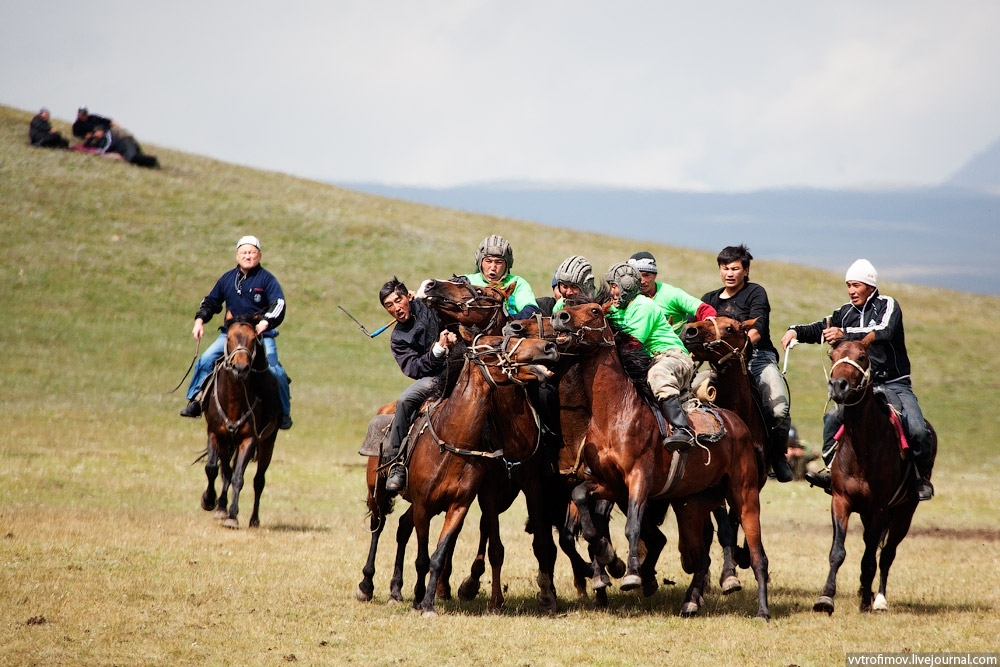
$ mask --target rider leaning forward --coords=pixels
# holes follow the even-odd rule
[[[848,268],[845,277],[849,301],[824,320],[805,325],[792,325],[781,339],[781,346],[786,350],[793,340],[808,343],[834,343],[840,339],[859,340],[874,331],[875,339],[868,352],[876,391],[883,392],[893,405],[901,408],[901,417],[918,473],[917,492],[919,500],[929,500],[935,492],[928,478],[932,466],[930,436],[910,380],[910,363],[906,349],[902,313],[898,303],[891,297],[881,295],[877,288],[877,270],[867,259],[858,259]],[[843,407],[834,408],[824,416],[823,447],[822,455],[825,463],[829,467],[835,452],[835,437],[843,421]],[[813,484],[829,490],[831,486],[831,477],[828,469],[818,473],[807,472],[806,478]]]

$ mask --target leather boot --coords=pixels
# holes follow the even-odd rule
[[[393,493],[397,493],[405,487],[406,483],[406,469],[404,465],[400,463],[395,463],[390,468],[385,487],[388,492]]]
[[[916,490],[919,501],[930,500],[934,494],[934,489],[930,481],[930,466],[925,465],[927,463],[919,462],[916,465],[918,476],[916,482]]]
[[[200,417],[202,413],[202,409],[199,401],[192,398],[180,413],[180,416],[192,418],[196,418]]]
[[[660,400],[660,408],[666,420],[671,425],[671,433],[663,440],[663,445],[667,450],[679,452],[689,450],[694,444],[695,434],[680,403],[679,398],[673,397]]]
[[[770,432],[769,454],[771,461],[771,467],[776,480],[781,483],[786,483],[792,481],[794,477],[793,472],[786,459],[790,418],[786,417],[777,424]]]

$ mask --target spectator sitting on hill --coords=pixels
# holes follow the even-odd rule
[[[144,154],[135,138],[122,128],[118,127],[111,129],[106,129],[102,127],[97,127],[83,145],[86,149],[94,149],[95,154],[111,156],[116,156],[138,166],[157,168],[160,164],[155,156]]]
[[[50,111],[46,108],[42,108],[37,115],[32,118],[29,129],[29,139],[31,144],[37,147],[60,148],[67,148],[69,143],[60,133],[52,128],[50,121]]]
[[[111,129],[113,124],[112,120],[95,114],[90,114],[85,106],[78,109],[77,117],[72,126],[72,130],[73,136],[86,140],[90,138],[96,128],[101,127],[107,130]]]

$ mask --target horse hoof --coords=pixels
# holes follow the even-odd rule
[[[741,591],[742,587],[741,583],[737,577],[733,575],[730,575],[723,580],[720,584],[723,595],[729,595],[733,593]]]
[[[433,610],[424,610],[421,614],[421,618],[434,618],[438,617],[438,613]]]
[[[643,580],[642,589],[644,597],[652,597],[657,592],[659,585],[655,577],[655,576]]]
[[[608,596],[607,589],[599,589],[595,591],[595,607],[599,609],[606,609],[609,605],[609,600]]]
[[[687,602],[682,605],[680,613],[681,616],[685,618],[689,618],[693,617],[697,615],[699,611],[699,605],[693,602]]]
[[[642,580],[640,576],[635,574],[631,574],[622,578],[620,585],[619,585],[622,591],[630,591],[642,587]]]
[[[403,602],[402,598],[394,596],[390,596],[387,601],[387,605],[395,605],[402,604]]]
[[[625,563],[622,559],[616,556],[612,562],[606,565],[606,569],[611,576],[617,579],[623,577],[627,570]]]
[[[480,590],[480,582],[471,578],[465,579],[460,586],[458,592],[459,598],[463,601],[471,601],[476,598]]]
[[[872,607],[872,611],[877,612],[884,612],[888,611],[888,604],[886,598],[881,594],[877,594]]]
[[[541,591],[535,595],[539,611],[545,614],[551,615],[555,615],[558,611],[557,601],[554,595],[548,591]]]
[[[362,602],[370,602],[373,596],[370,592],[366,592],[360,585],[356,591],[356,597],[357,601]]]
[[[832,598],[824,595],[819,597],[813,607],[814,612],[825,612],[831,615],[834,611],[834,602]]]
[[[223,527],[231,529],[238,529],[239,527],[238,520],[234,518],[228,518],[222,523]]]
[[[204,493],[201,500],[201,506],[203,510],[207,511],[211,511],[215,509],[216,499],[207,497]]]
[[[228,518],[228,512],[221,509],[217,509],[214,513],[213,518],[218,521],[222,521]]]
[[[761,621],[765,623],[770,622],[770,617],[769,613],[763,612],[759,612],[755,618],[755,620]]]

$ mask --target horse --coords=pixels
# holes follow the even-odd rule
[[[768,431],[759,403],[755,400],[748,368],[748,358],[751,348],[748,332],[757,319],[741,322],[725,316],[714,316],[702,321],[686,324],[681,333],[682,340],[696,362],[708,362],[716,374],[714,403],[718,406],[735,412],[748,426],[758,452],[760,469],[759,484],[761,488],[767,479],[765,453],[768,440]],[[718,538],[723,550],[723,565],[719,582],[723,594],[727,595],[742,589],[736,570],[736,540],[738,525],[735,517],[727,513],[724,507],[719,507],[713,513],[719,527]]]
[[[258,461],[254,478],[254,503],[249,526],[258,528],[260,498],[265,486],[265,475],[271,460],[281,414],[277,383],[268,366],[265,349],[255,330],[259,316],[233,318],[229,321],[224,354],[209,381],[201,404],[207,425],[206,473],[208,484],[201,500],[201,507],[207,511],[215,510],[215,518],[223,521],[223,527],[238,529],[239,496],[244,483],[245,470],[252,459]],[[220,495],[216,497],[215,482],[221,466],[222,488]],[[232,486],[232,500],[227,509],[227,492]]]
[[[711,446],[698,445],[684,453],[671,453],[661,445],[661,430],[648,397],[644,397],[645,383],[633,384],[623,367],[606,314],[611,304],[594,302],[570,307],[553,314],[552,328],[575,342],[584,354],[580,360],[581,388],[587,395],[591,416],[589,428],[577,448],[577,466],[583,481],[573,490],[573,499],[579,510],[585,539],[607,563],[609,546],[593,521],[589,507],[593,499],[614,501],[626,509],[626,535],[629,545],[625,576],[621,579],[621,590],[632,590],[643,585],[638,546],[650,501],[671,500],[677,516],[682,567],[693,576],[681,609],[683,617],[697,614],[710,561],[704,528],[711,510],[726,500],[741,519],[758,588],[757,618],[770,619],[767,601],[767,559],[761,538],[759,488],[760,467],[749,429],[739,417],[728,410],[716,409],[713,416],[697,411],[688,416],[700,438],[714,440]]]
[[[489,474],[480,497],[480,506],[484,501],[494,505],[501,513],[510,507],[520,492],[524,491],[529,515],[527,530],[532,533],[532,547],[539,564],[539,587],[538,602],[541,610],[552,614],[556,609],[556,593],[552,583],[554,571],[555,547],[551,537],[551,526],[559,531],[559,545],[570,560],[576,593],[580,597],[586,597],[586,580],[590,573],[590,565],[577,553],[575,539],[575,510],[560,485],[548,483],[545,457],[538,456],[508,475]],[[465,326],[490,335],[499,335],[509,320],[506,310],[506,303],[517,284],[476,286],[463,278],[456,276],[449,280],[430,279],[424,282],[416,295],[436,311],[446,327]],[[479,547],[468,576],[459,588],[460,599],[472,600],[478,592],[480,579],[485,570],[485,557],[489,544],[488,536],[497,529],[489,524],[494,514],[484,510],[481,521]],[[504,410],[509,418],[495,422],[493,429],[501,438],[525,438],[536,426],[522,409],[520,424],[509,417],[512,411]],[[495,393],[495,402],[519,402],[521,392],[517,387],[501,387]],[[558,424],[550,425],[547,430],[558,432]]]
[[[418,544],[416,563],[417,579],[414,590],[414,607],[427,615],[436,615],[434,604],[437,581],[450,557],[469,507],[481,489],[489,462],[502,461],[511,470],[534,455],[505,441],[500,450],[484,450],[483,432],[494,392],[501,386],[543,380],[552,374],[542,364],[554,362],[559,357],[555,345],[546,341],[477,336],[464,353],[466,360],[450,395],[429,408],[421,419],[412,447],[407,485],[400,495],[411,504],[413,522]],[[488,537],[496,550],[490,557],[494,564],[493,593],[487,608],[492,611],[499,609],[503,602],[500,574],[503,550],[498,528]],[[442,512],[446,514],[436,549],[431,556],[428,550],[428,536],[431,518]],[[499,562],[493,560],[493,554],[501,557]]]
[[[831,464],[832,480],[831,512],[833,528],[833,541],[829,556],[830,568],[826,584],[812,609],[833,614],[837,572],[846,558],[845,540],[850,515],[853,511],[860,515],[864,528],[863,537],[865,548],[862,558],[859,594],[861,612],[887,611],[886,587],[889,570],[896,556],[897,548],[908,532],[918,501],[913,484],[915,473],[912,457],[904,455],[902,429],[876,396],[873,388],[868,350],[876,334],[872,332],[859,341],[839,340],[828,353],[832,362],[828,384],[830,398],[843,407],[843,426],[835,456]],[[931,462],[936,457],[937,435],[928,421],[931,447]],[[877,568],[880,574],[878,594],[873,598],[872,586]]]

